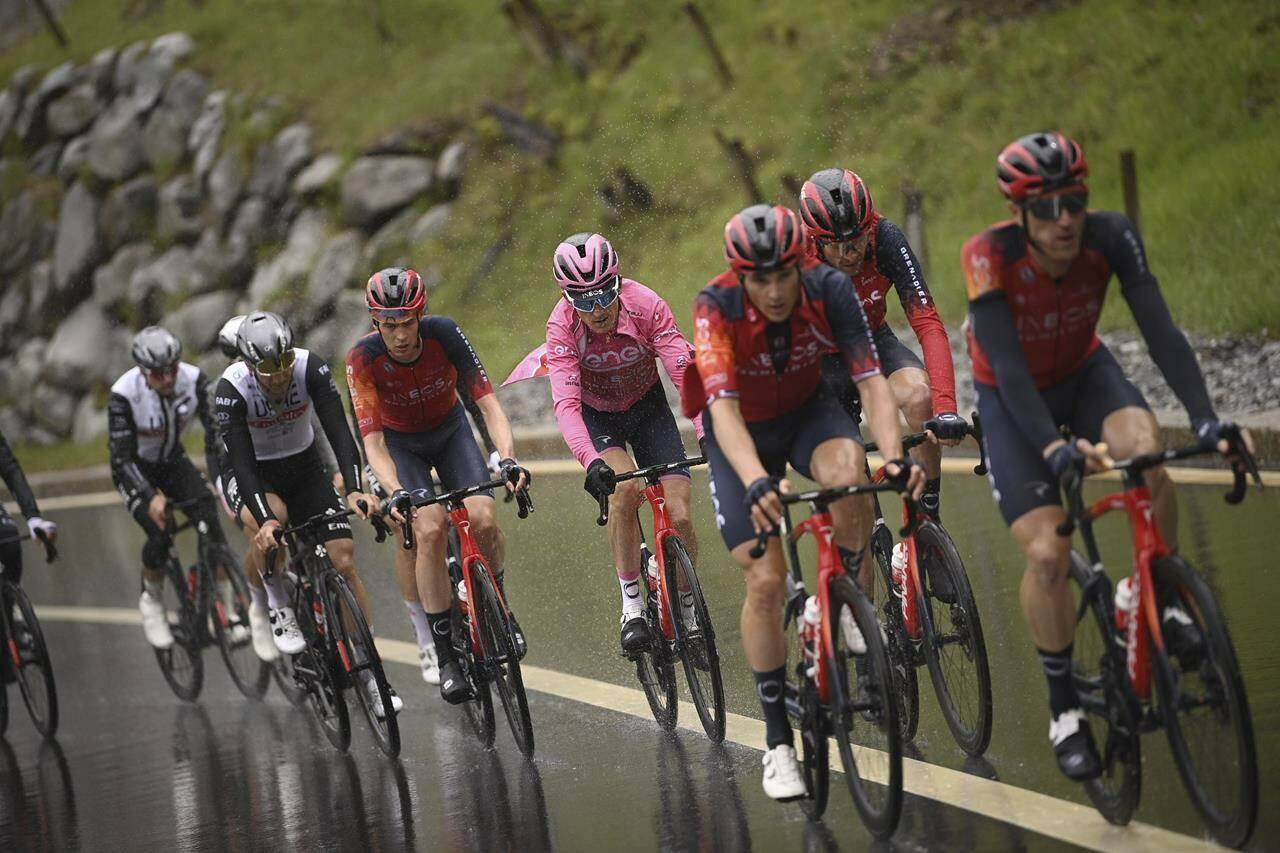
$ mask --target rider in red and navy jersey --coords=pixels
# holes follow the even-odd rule
[[[806,793],[783,700],[786,643],[782,625],[786,570],[778,542],[772,538],[762,558],[749,553],[758,533],[775,528],[782,516],[778,480],[788,463],[826,488],[865,482],[865,458],[854,422],[838,401],[822,392],[822,359],[827,352],[838,351],[866,409],[870,431],[889,460],[888,474],[905,480],[916,498],[924,487],[924,472],[903,459],[895,399],[880,370],[874,343],[848,276],[823,263],[801,269],[807,240],[801,220],[783,206],[752,205],[733,217],[725,227],[724,251],[731,270],[715,278],[698,296],[694,306],[696,371],[686,377],[681,398],[687,416],[702,418],[718,528],[735,561],[743,569],[747,588],[741,620],[744,650],[754,674],[766,724],[765,792],[775,799],[793,799]],[[845,567],[867,585],[871,579],[864,557],[873,519],[868,499],[846,498],[831,505],[835,542]],[[865,641],[857,631],[842,633],[853,652],[865,651]]]
[[[847,169],[825,169],[814,174],[802,187],[799,211],[813,240],[813,258],[824,261],[852,278],[878,352],[882,369],[911,431],[930,430],[942,443],[953,446],[963,439],[967,424],[957,413],[952,358],[948,337],[924,278],[921,266],[899,227],[876,211],[870,192],[857,174]],[[921,506],[938,518],[941,450],[932,442],[911,450],[912,457],[923,466],[928,479]],[[886,321],[888,293],[894,289],[924,354],[924,363],[898,339]],[[838,357],[831,356],[827,362],[828,382],[857,419],[857,394],[842,375]]]
[[[449,702],[465,701],[471,692],[459,668],[449,626],[452,591],[445,563],[449,519],[440,504],[412,510],[412,498],[434,495],[431,472],[434,468],[446,490],[453,491],[489,481],[485,459],[469,426],[455,387],[460,379],[471,394],[502,458],[498,464],[512,491],[529,481],[528,472],[516,463],[512,430],[477,354],[454,321],[444,316],[426,316],[426,292],[418,272],[393,266],[373,274],[366,285],[366,301],[376,330],[360,339],[347,355],[347,381],[369,464],[389,498],[386,503],[397,524],[411,518],[417,541],[417,579],[423,614],[433,636],[442,696]],[[472,529],[506,601],[504,579],[505,539],[496,522],[496,509],[491,491],[465,499]],[[513,617],[518,654],[523,654],[527,645]],[[429,669],[424,659],[424,678]]]
[[[1102,440],[1117,459],[1159,450],[1159,428],[1140,392],[1130,383],[1096,332],[1108,283],[1114,274],[1152,357],[1189,414],[1194,429],[1204,447],[1229,450],[1193,352],[1170,316],[1135,226],[1120,213],[1088,211],[1087,164],[1079,144],[1059,133],[1043,132],[1022,137],[1006,146],[997,159],[997,178],[1014,219],[994,225],[970,239],[961,250],[972,318],[969,342],[995,500],[1027,560],[1019,597],[1049,685],[1050,737],[1062,771],[1073,780],[1095,778],[1102,767],[1073,683],[1071,659],[1076,617],[1068,579],[1070,540],[1055,532],[1066,516],[1060,505],[1059,483],[1075,482],[1083,466],[1100,467],[1104,459],[1092,443]],[[1162,467],[1145,473],[1161,535],[1176,549],[1177,518],[1174,489]],[[1167,602],[1161,613],[1166,637],[1184,665],[1196,659],[1196,646],[1203,643],[1177,602]],[[1059,429],[1065,425],[1078,440],[1073,446],[1062,439]]]

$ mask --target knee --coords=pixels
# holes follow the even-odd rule
[[[610,514],[628,514],[633,512],[638,508],[642,496],[641,491],[641,484],[636,480],[630,480],[618,485],[615,491],[609,498]]]
[[[762,570],[758,565],[746,573],[746,583],[747,591],[746,600],[749,606],[759,609],[773,610],[781,608],[783,601],[785,589],[785,581],[783,576],[776,572],[769,570]]]
[[[682,530],[688,530],[692,528],[688,501],[682,501],[678,502],[672,501],[668,501],[667,506],[668,516],[673,525]]]
[[[447,541],[447,525],[443,519],[434,519],[423,516],[415,519],[413,523],[413,527],[418,547],[430,551],[445,548]]]
[[[354,560],[354,546],[352,540],[335,540],[328,544],[328,551],[331,562],[340,574],[347,577],[351,576],[355,571]]]
[[[909,421],[918,424],[929,418],[932,414],[932,407],[931,390],[926,380],[913,378],[905,383],[897,389],[900,408]]]
[[[1026,549],[1027,565],[1027,572],[1034,582],[1043,587],[1052,587],[1066,582],[1070,539],[1058,536],[1054,530],[1050,529],[1043,535],[1038,536],[1032,540]]]
[[[165,564],[168,554],[168,550],[165,543],[156,538],[149,538],[142,549],[142,559],[144,567],[151,569],[161,568]]]

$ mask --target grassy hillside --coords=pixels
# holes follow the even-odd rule
[[[1280,290],[1270,280],[1280,232],[1280,15],[1273,2],[1068,2],[947,0],[935,5],[871,0],[856,5],[814,4],[807,18],[792,3],[702,0],[701,4],[738,80],[726,93],[680,4],[647,0],[542,0],[542,6],[587,55],[588,77],[543,62],[492,3],[388,0],[381,3],[393,42],[379,40],[364,4],[326,0],[210,0],[200,5],[170,0],[144,20],[123,21],[117,0],[76,0],[64,18],[78,60],[103,47],[182,28],[198,40],[194,63],[223,87],[284,96],[289,111],[315,124],[322,144],[351,152],[390,129],[423,116],[457,116],[472,123],[479,141],[452,227],[440,241],[421,247],[419,266],[436,265],[445,275],[432,309],[458,316],[497,375],[537,343],[555,294],[547,261],[560,236],[583,229],[605,229],[619,249],[627,273],[666,293],[682,318],[695,291],[720,269],[720,233],[725,219],[748,201],[712,135],[713,128],[741,139],[758,158],[758,181],[765,195],[779,195],[784,173],[801,177],[830,164],[857,168],[889,217],[902,217],[901,185],[908,179],[925,193],[929,281],[949,322],[959,322],[965,306],[957,255],[963,239],[1004,214],[993,178],[993,156],[1007,139],[1041,127],[1060,127],[1086,145],[1095,206],[1121,208],[1118,152],[1137,151],[1144,237],[1177,319],[1193,331],[1280,334]],[[565,137],[558,163],[548,167],[502,143],[479,107],[488,100],[508,105],[557,129]],[[595,191],[619,165],[627,167],[654,190],[654,210],[607,227]],[[28,61],[50,65],[64,57],[43,33],[0,56],[0,79]],[[888,27],[903,37],[905,57],[885,72],[872,73]],[[490,273],[468,289],[484,254],[506,228],[515,238]],[[1118,298],[1105,317],[1111,325],[1131,322]],[[644,46],[624,71],[617,62],[640,35]]]

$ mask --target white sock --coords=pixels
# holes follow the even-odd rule
[[[426,613],[420,602],[416,600],[406,600],[404,603],[409,615],[414,631],[417,644],[420,650],[432,644],[432,637],[430,625],[427,619]]]
[[[278,609],[288,606],[290,602],[283,585],[278,577],[274,577],[269,580],[265,578],[263,580],[268,602],[271,609]]]
[[[265,611],[268,607],[268,598],[265,588],[254,586],[250,583],[249,587],[250,595],[253,606]]]
[[[163,585],[162,581],[155,581],[148,579],[144,579],[143,583],[144,589],[154,600],[161,601],[163,598]]]
[[[634,617],[643,612],[644,604],[639,574],[638,572],[629,579],[618,574],[617,578],[620,588],[622,613],[624,618]]]

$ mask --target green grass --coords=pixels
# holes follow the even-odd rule
[[[1031,130],[1056,126],[1082,140],[1091,164],[1094,205],[1120,209],[1119,151],[1137,151],[1143,230],[1151,260],[1179,322],[1198,333],[1244,332],[1276,335],[1280,327],[1280,290],[1270,282],[1272,250],[1280,237],[1280,166],[1275,155],[1280,128],[1280,16],[1269,2],[1082,1],[996,25],[983,16],[959,21],[951,44],[880,79],[867,73],[872,49],[884,28],[919,5],[882,0],[815,6],[802,18],[791,4],[713,0],[701,3],[739,81],[724,93],[692,27],[677,5],[649,0],[583,3],[543,0],[542,5],[589,52],[592,72],[585,81],[534,56],[492,3],[384,1],[394,43],[380,43],[360,3],[209,0],[199,8],[173,0],[145,21],[125,23],[112,0],[78,0],[63,18],[78,60],[101,48],[184,28],[200,45],[192,62],[223,88],[283,97],[288,118],[311,121],[321,145],[349,154],[388,130],[423,117],[449,116],[471,121],[477,143],[453,223],[442,238],[419,249],[419,266],[437,265],[445,275],[432,309],[456,316],[499,376],[539,341],[555,295],[547,260],[561,236],[581,229],[604,229],[616,243],[627,274],[664,292],[682,319],[695,292],[720,269],[720,232],[727,217],[747,203],[711,133],[717,127],[759,153],[758,180],[766,195],[778,194],[782,176],[838,164],[857,168],[890,218],[902,216],[901,186],[908,179],[925,193],[929,281],[948,323],[959,323],[966,305],[957,256],[964,239],[1005,214],[993,180],[993,157],[1005,141]],[[493,139],[493,124],[476,120],[488,99],[509,105],[556,128],[566,138],[557,164],[547,168]],[[650,185],[656,210],[607,227],[595,192],[615,167],[625,165]],[[43,33],[0,57],[0,77],[29,61],[50,65],[63,57]],[[467,288],[485,250],[509,227],[515,241],[489,275]],[[616,57],[640,31],[647,45],[625,73],[614,73]],[[1114,297],[1104,319],[1109,326],[1132,324],[1121,300]]]

